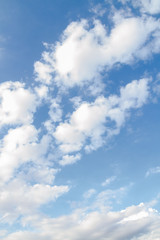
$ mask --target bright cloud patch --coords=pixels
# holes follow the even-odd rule
[[[99,97],[92,103],[83,102],[73,113],[70,118],[68,122],[62,123],[56,128],[54,135],[56,139],[60,144],[60,149],[66,153],[70,152],[79,151],[84,145],[87,139],[90,139],[90,144],[85,146],[85,150],[93,150],[99,147],[103,144],[104,140],[103,137],[105,133],[109,137],[119,133],[120,128],[124,125],[125,121],[128,116],[130,110],[134,108],[139,108],[145,104],[149,95],[148,87],[149,79],[140,79],[142,80],[132,82],[125,86],[120,89],[120,96],[114,95],[107,98]],[[114,122],[114,128],[110,127],[110,122]],[[107,128],[107,123],[109,124]]]
[[[39,141],[38,138],[38,132],[36,128],[35,130],[35,127],[31,125],[24,125],[24,126],[9,130],[7,135],[1,140],[0,157],[0,169],[1,173],[0,175],[1,183],[8,180],[13,176],[14,170],[15,170],[22,165],[28,162],[41,163],[42,158],[44,157],[48,150],[50,140],[49,137],[45,136]]]
[[[112,67],[116,63],[128,64],[132,63],[136,59],[147,59],[149,55],[155,52],[158,53],[160,50],[160,45],[159,36],[160,32],[159,21],[151,17],[136,17],[124,18],[121,16],[118,21],[117,20],[114,27],[109,34],[105,26],[99,21],[95,19],[93,28],[90,28],[88,21],[82,20],[79,22],[74,22],[69,25],[63,33],[61,42],[58,42],[56,46],[49,51],[42,54],[42,62],[35,62],[35,71],[39,80],[45,83],[50,82],[53,78],[59,85],[62,83],[66,86],[71,87],[75,85],[81,85],[85,84],[89,81],[96,79],[101,71]],[[52,76],[54,72],[54,78]]]
[[[21,215],[28,214],[33,214],[41,205],[46,204],[51,201],[53,201],[61,195],[69,191],[69,190],[68,186],[53,186],[41,184],[29,185],[22,181],[14,180],[14,181],[5,186],[6,187],[1,188],[0,199],[0,215],[2,216],[3,222],[10,222],[14,221]]]
[[[33,113],[35,112],[37,104],[35,95],[29,90],[25,89],[23,84],[19,82],[5,82],[0,85],[0,123],[2,127],[5,124],[27,124],[32,122],[33,120]]]
[[[140,7],[142,12],[146,12],[150,14],[156,14],[160,13],[160,4],[159,0],[137,0],[132,2],[134,3],[132,4],[136,4],[134,5]]]
[[[80,154],[76,154],[75,156],[73,155],[64,155],[62,159],[62,160],[59,161],[59,164],[63,166],[75,163],[76,162],[79,160],[80,160],[81,157]]]
[[[39,230],[38,233],[34,232],[21,231],[11,234],[7,237],[4,237],[3,240],[19,240],[23,238],[24,240],[33,239],[37,238],[43,240],[47,239],[52,240],[52,239],[57,240],[65,239],[68,240],[81,240],[85,239],[92,240],[101,240],[105,239],[120,240],[128,239],[135,240],[157,240],[160,233],[158,225],[160,224],[160,220],[159,216],[154,209],[148,209],[142,204],[138,206],[132,206],[118,212],[98,212],[86,213],[82,210],[76,211],[72,214],[68,216],[64,216],[54,219],[45,218],[43,219],[35,219],[34,223],[37,229]]]

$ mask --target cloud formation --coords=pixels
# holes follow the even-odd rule
[[[101,146],[104,142],[104,135],[110,137],[118,133],[128,117],[131,109],[136,109],[142,107],[146,102],[149,96],[149,85],[150,79],[142,79],[133,81],[120,89],[120,96],[114,95],[109,96],[111,97],[106,98],[102,96],[98,97],[95,101],[91,103],[85,102],[80,105],[72,114],[69,120],[59,124],[54,133],[54,136],[59,144],[59,146],[62,152],[67,153],[78,151],[82,149],[85,144],[86,151],[94,150]],[[86,145],[86,140],[90,140],[90,144]],[[111,123],[113,123],[115,127],[111,127]]]
[[[113,18],[114,26],[109,33],[106,28],[99,20],[95,20],[92,28],[88,21],[84,19],[78,22],[72,22],[66,29],[63,34],[60,42],[50,48],[50,51],[43,52],[41,61],[35,62],[35,72],[38,80],[46,84],[53,82],[56,82],[59,86],[63,85],[68,87],[72,87],[76,85],[81,86],[85,85],[89,82],[99,81],[99,74],[104,70],[109,70],[116,64],[131,64],[136,60],[146,59],[153,53],[158,53],[160,50],[160,44],[159,37],[160,33],[159,20],[152,17],[145,16],[141,17],[136,17],[132,16],[124,18],[122,14],[119,14],[118,17]]]
[[[2,140],[1,139],[0,158],[0,167],[1,175],[0,173],[1,184],[7,181],[14,176],[14,171],[20,167],[20,166],[29,162],[39,163],[40,164],[43,157],[47,154],[49,146],[50,139],[47,135],[42,137],[42,138],[39,142],[38,135],[38,130],[32,125],[23,125],[23,126],[12,129],[9,130],[7,136],[6,134]]]
[[[106,239],[111,240],[157,240],[160,234],[160,218],[157,211],[143,204],[131,206],[119,211],[110,210],[113,204],[119,203],[129,188],[121,187],[116,189],[106,188],[116,179],[116,175],[106,179],[100,186],[104,190],[98,192],[93,186],[81,196],[86,209],[75,209],[71,214],[52,217],[53,212],[49,216],[45,215],[43,207],[52,202],[62,195],[69,192],[70,188],[68,182],[61,185],[56,184],[55,176],[67,166],[76,163],[81,159],[83,154],[91,152],[108,143],[111,137],[118,135],[133,112],[142,107],[149,101],[153,89],[151,78],[147,77],[138,79],[119,87],[119,94],[111,93],[107,95],[103,89],[105,85],[105,74],[114,69],[126,65],[131,65],[139,61],[147,61],[152,55],[160,52],[160,22],[156,15],[160,12],[160,3],[156,0],[143,0],[129,1],[118,0],[128,7],[127,3],[131,3],[133,8],[138,8],[138,14],[130,9],[126,12],[112,8],[113,15],[109,14],[106,25],[100,19],[82,19],[70,23],[63,32],[59,41],[52,45],[44,44],[46,48],[40,60],[34,63],[34,82],[31,89],[20,82],[5,82],[0,84],[0,126],[3,131],[0,142],[0,222],[5,225],[9,224],[13,226],[13,231],[0,230],[0,237],[4,240],[47,240],[102,240]],[[91,10],[98,16],[102,17],[107,9],[102,9],[100,4]],[[148,169],[146,177],[160,172],[160,167]],[[41,106],[45,109],[36,125],[36,114]],[[19,230],[14,229],[15,224],[19,224]],[[70,105],[67,103],[69,95]],[[86,92],[91,94],[86,96]]]
[[[5,82],[1,84],[0,85],[0,123],[1,127],[6,124],[12,125],[19,124],[27,124],[32,123],[33,119],[33,115],[36,110],[37,104],[37,100],[35,94],[33,94],[31,90],[25,88],[24,84],[19,82]]]
[[[54,185],[54,186],[43,184],[36,184],[30,185],[23,181],[21,181],[17,179],[15,179],[4,187],[1,187],[0,192],[0,210],[1,222],[5,223],[9,222],[12,223],[17,220],[20,216],[34,214],[32,213],[36,213],[39,207],[49,202],[54,201],[60,196],[65,193],[69,192],[69,187],[67,186],[58,186]]]
[[[159,216],[155,210],[151,208],[147,208],[144,204],[141,204],[137,206],[131,206],[123,210],[118,212],[101,212],[95,211],[87,214],[84,210],[77,210],[72,214],[67,216],[63,216],[55,219],[45,218],[34,218],[34,224],[38,231],[39,232],[33,232],[21,231],[11,234],[7,237],[2,238],[2,240],[18,240],[22,239],[26,240],[30,239],[33,240],[36,238],[43,240],[59,240],[63,239],[70,240],[84,240],[82,239],[95,240],[111,239],[114,240],[129,240],[127,239],[136,240],[157,240],[160,233],[159,227],[160,221]]]
[[[160,173],[160,167],[158,166],[154,168],[150,168],[146,173],[146,177],[150,176],[151,175]]]
[[[146,12],[150,14],[156,14],[160,13],[160,4],[159,0],[138,0],[134,1],[132,0],[133,4],[138,7],[140,7],[141,12],[144,12],[142,13]]]

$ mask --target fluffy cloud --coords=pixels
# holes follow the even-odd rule
[[[114,24],[114,26],[109,33],[104,25],[100,21],[96,20],[94,22],[94,26],[91,28],[86,20],[82,20],[79,22],[73,22],[67,27],[62,36],[62,40],[55,45],[50,50],[43,53],[41,62],[35,62],[35,72],[39,80],[45,83],[50,83],[52,78],[60,87],[62,85],[72,87],[75,85],[82,85],[87,83],[92,80],[92,82],[97,81],[99,73],[103,70],[106,70],[113,67],[116,63],[128,64],[132,63],[135,59],[147,59],[150,54],[160,52],[160,43],[159,38],[160,28],[159,21],[151,17],[132,17],[124,18],[121,14]]]
[[[36,96],[29,90],[24,88],[24,84],[23,84],[19,82],[5,82],[1,84],[0,85],[0,123],[1,127],[5,124],[27,124],[32,122],[33,120],[33,113],[35,112],[37,104]]]
[[[0,176],[1,184],[6,181],[13,177],[14,171],[19,167],[24,164],[28,162],[32,162],[36,164],[41,164],[42,161],[47,152],[49,147],[50,139],[47,135],[42,137],[39,141],[38,134],[38,130],[32,125],[23,125],[25,126],[18,127],[14,129],[10,129],[8,132],[1,141],[0,154],[0,172],[1,172]]]
[[[64,155],[62,159],[62,160],[59,161],[59,164],[62,166],[69,165],[75,163],[79,160],[80,160],[81,156],[80,154],[75,154],[77,155]]]
[[[33,232],[21,231],[10,234],[8,237],[1,238],[4,240],[16,240],[25,239],[23,240],[33,239],[37,238],[43,240],[49,239],[50,240],[59,240],[63,239],[68,240],[81,240],[85,239],[92,240],[101,240],[105,239],[120,240],[125,240],[129,239],[134,240],[157,240],[159,236],[160,232],[159,228],[160,220],[159,215],[154,209],[148,208],[143,204],[136,206],[131,206],[123,210],[118,212],[105,212],[107,211],[100,212],[96,211],[88,213],[82,210],[76,210],[73,214],[53,219],[45,218],[38,218],[33,220],[38,232]]]
[[[41,205],[46,204],[51,201],[53,201],[63,194],[69,191],[69,190],[68,186],[52,186],[43,184],[39,184],[29,185],[24,182],[17,179],[16,179],[11,182],[7,184],[3,187],[1,187],[0,192],[0,211],[1,221],[4,222],[11,222],[13,221],[20,216],[24,215],[25,214],[33,214]]]
[[[55,132],[54,131],[54,136],[59,144],[62,151],[66,153],[70,152],[79,151],[85,144],[86,140],[90,140],[90,144],[85,147],[86,150],[93,150],[101,146],[104,142],[104,133],[109,137],[115,134],[119,133],[120,129],[123,125],[125,121],[128,116],[130,110],[134,108],[138,108],[144,105],[148,99],[149,93],[148,85],[149,83],[149,79],[142,79],[138,81],[136,80],[128,84],[120,89],[120,96],[114,95],[109,96],[111,97],[105,98],[102,96],[97,98],[94,103],[89,103],[85,102],[80,105],[72,114],[69,120],[64,123],[60,123]],[[111,127],[111,123],[114,123],[114,127]]]
[[[38,73],[36,79],[38,81],[43,81],[41,82],[45,81],[46,84],[50,84],[52,78],[51,74],[53,71],[51,67],[52,66],[50,66],[47,64],[42,63],[39,61],[37,61],[34,65],[35,72]]]
[[[133,4],[138,7],[140,7],[140,9],[142,12],[146,12],[150,14],[156,14],[160,13],[160,1],[158,0],[138,0],[134,1],[132,0]]]

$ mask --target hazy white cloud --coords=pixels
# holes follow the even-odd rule
[[[157,240],[159,236],[160,232],[159,228],[160,220],[159,214],[155,210],[151,208],[147,208],[144,204],[141,204],[137,206],[131,206],[121,211],[113,212],[109,211],[109,212],[104,211],[100,212],[96,211],[88,213],[83,210],[77,210],[70,215],[64,216],[57,218],[52,219],[50,218],[42,218],[38,217],[33,220],[35,228],[39,231],[33,232],[21,231],[10,234],[8,237],[2,238],[2,240],[18,240],[23,239],[25,240],[38,238],[39,239],[59,240],[63,239],[68,240],[82,240],[86,239],[91,240],[101,240],[105,239],[120,240],[129,240],[127,239],[136,240]]]
[[[7,231],[5,230],[0,230],[0,237],[5,237],[3,236],[7,235]]]
[[[102,186],[106,186],[110,184],[116,180],[116,176],[112,176],[112,177],[106,179],[102,184]]]
[[[119,205],[120,203],[121,205],[122,200],[127,193],[129,189],[132,184],[128,185],[130,186],[121,187],[117,189],[107,189],[103,191],[99,192],[95,199],[94,203],[93,201],[92,209],[101,209],[101,211],[104,211],[104,209],[112,209],[112,207],[114,204],[114,203]]]
[[[158,0],[132,0],[133,5],[139,7],[140,7],[141,12],[145,13],[144,12],[151,14],[156,14],[160,13],[160,1]]]
[[[0,123],[1,127],[5,124],[27,124],[32,122],[33,120],[33,113],[35,112],[37,104],[36,97],[29,89],[25,89],[23,84],[19,82],[5,82],[1,84],[0,85]]]
[[[62,109],[59,102],[57,101],[59,100],[54,99],[52,100],[51,101],[49,111],[50,120],[54,122],[60,122],[62,117]]]
[[[47,51],[42,54],[41,62],[35,62],[35,71],[37,75],[41,75],[41,72],[45,72],[41,78],[44,82],[51,83],[52,75],[54,74],[53,80],[60,86],[65,86],[72,87],[76,85],[82,86],[90,81],[95,82],[98,78],[100,82],[99,74],[102,70],[111,68],[116,64],[120,63],[125,64],[131,64],[137,59],[146,59],[153,53],[158,53],[160,50],[160,45],[159,36],[160,28],[159,21],[151,17],[124,17],[121,13],[116,20],[113,27],[109,33],[104,25],[98,20],[94,20],[94,26],[91,28],[87,20],[82,20],[78,22],[72,22],[63,33],[61,41],[59,42],[47,52]],[[101,91],[103,87],[99,85]]]
[[[96,16],[100,16],[101,17],[106,13],[107,9],[108,8],[103,7],[105,6],[103,5],[99,3],[100,4],[94,5],[91,7],[90,12],[94,13]]]
[[[120,89],[120,96],[116,95],[112,95],[107,98],[102,97],[104,96],[99,97],[92,103],[85,102],[81,103],[79,107],[73,112],[69,120],[59,124],[54,133],[54,136],[60,145],[60,149],[65,153],[71,152],[78,151],[85,145],[85,149],[88,151],[93,150],[101,146],[104,142],[104,135],[109,137],[119,133],[121,127],[122,127],[129,115],[129,111],[134,108],[138,108],[143,106],[146,102],[148,98],[149,94],[149,79],[142,79],[138,81],[135,80]],[[110,127],[110,122],[114,122],[114,127]],[[90,143],[86,145],[86,140],[90,140]]]
[[[88,199],[92,197],[96,192],[96,190],[94,189],[90,189],[84,193],[83,196],[85,199]]]
[[[150,176],[151,175],[160,173],[160,167],[158,166],[154,168],[150,168],[146,173],[146,177]]]
[[[48,163],[47,165],[47,159],[44,159],[46,162],[38,164],[32,162],[32,164],[25,165],[23,170],[19,171],[19,173],[17,173],[18,178],[19,178],[25,181],[26,182],[45,184],[53,184],[55,177],[55,175],[61,170],[51,167]]]
[[[35,87],[35,91],[40,99],[42,98],[46,98],[48,93],[48,87],[44,85],[39,85],[41,86]]]

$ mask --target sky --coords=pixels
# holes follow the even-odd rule
[[[160,191],[159,187],[160,175],[159,125],[160,106],[160,0],[154,0],[26,0],[0,0],[0,7],[0,185],[0,239],[5,240],[146,240],[158,240],[160,236]]]

